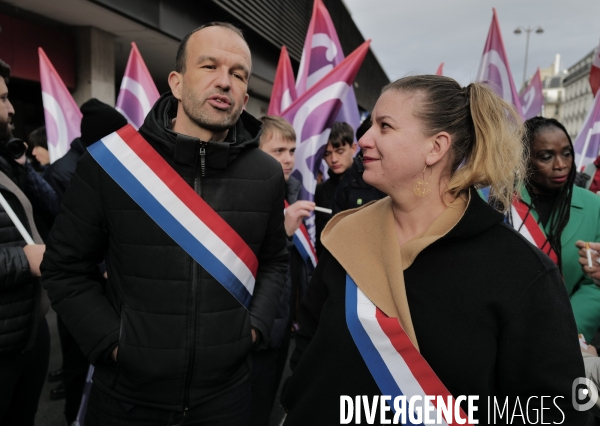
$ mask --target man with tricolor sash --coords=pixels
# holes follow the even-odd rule
[[[55,309],[95,368],[85,425],[140,424],[232,425],[246,423],[250,414],[250,355],[252,348],[267,348],[288,261],[283,213],[285,182],[280,164],[258,149],[262,123],[243,110],[248,100],[247,87],[252,65],[249,48],[238,28],[226,23],[210,23],[189,33],[180,44],[176,58],[176,70],[169,75],[170,92],[161,95],[138,132],[130,124],[92,145],[81,159],[54,226],[42,267],[44,283]],[[96,263],[105,258],[108,280],[104,287],[94,278]]]

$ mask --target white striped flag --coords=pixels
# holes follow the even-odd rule
[[[487,84],[502,98],[507,102],[514,105],[518,113],[523,116],[520,100],[513,79],[505,49],[495,8],[493,8],[493,17],[484,49],[477,78],[476,81]]]
[[[308,90],[344,60],[344,54],[333,22],[322,0],[314,0],[313,12],[305,41],[296,83],[296,90],[298,97]],[[355,131],[360,124],[360,116],[354,90],[351,86],[343,100],[342,106],[335,120],[349,123]]]
[[[543,89],[540,69],[538,68],[530,83],[520,97],[524,119],[527,120],[540,114],[541,114],[544,102]]]
[[[291,61],[286,47],[282,46],[271,96],[267,114],[270,115],[279,116],[283,110],[290,106],[293,101],[297,98],[293,71]]]
[[[355,77],[369,49],[370,39],[361,45],[351,54],[308,90],[301,95],[280,115],[293,125],[297,136],[296,157],[293,175],[302,182],[299,199],[313,200],[316,187],[316,178],[324,151],[332,125],[338,115],[342,102],[351,88]],[[311,238],[314,242],[315,235],[314,215],[306,220],[306,225]]]
[[[40,69],[40,78],[42,90],[42,99],[43,103],[49,155],[51,164],[56,161],[69,151],[72,140],[80,136],[80,126],[82,115],[79,108],[58,73],[41,47],[38,50]]]
[[[580,171],[587,165],[593,162],[599,154],[600,148],[600,92],[595,96],[594,101],[581,129],[578,134],[574,143],[576,165],[578,170]]]
[[[118,96],[116,106],[116,110],[123,114],[129,123],[137,129],[143,124],[145,118],[160,95],[138,49],[136,43],[132,42],[132,47]]]

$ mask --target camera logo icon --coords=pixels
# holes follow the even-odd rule
[[[576,378],[572,385],[572,403],[574,408],[578,411],[586,411],[593,407],[598,399],[598,389],[592,381],[586,378]]]

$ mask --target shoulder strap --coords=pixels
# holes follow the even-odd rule
[[[558,257],[556,253],[552,248],[542,228],[531,213],[531,207],[524,202],[520,197],[514,197],[511,209],[512,227],[518,232],[525,237],[528,241],[536,246],[545,253],[558,265]]]
[[[350,276],[346,274],[346,322],[354,342],[380,390],[382,395],[391,396],[392,401],[398,396],[404,396],[407,402],[414,396],[420,397],[424,407],[433,405],[433,411],[442,410],[441,414],[446,420],[446,424],[455,424],[452,419],[456,415],[451,409],[449,413],[438,405],[439,399],[431,401],[426,400],[426,395],[440,397],[447,406],[455,407],[455,399],[414,345],[400,324],[397,318],[387,316],[369,300],[355,283]],[[462,419],[468,418],[461,408],[460,412]],[[430,417],[436,418],[437,414]],[[393,405],[392,410],[396,411]]]
[[[90,153],[99,164],[132,199],[179,245],[220,283],[245,307],[249,307],[254,288],[258,265],[258,261],[254,253],[234,229],[198,195],[167,162],[130,124],[105,137],[88,148]]]

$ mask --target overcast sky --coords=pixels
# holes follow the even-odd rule
[[[544,34],[531,33],[527,71],[528,76],[534,73],[537,67],[546,68],[553,62],[555,54],[561,54],[561,69],[568,68],[598,46],[600,39],[600,0],[372,0],[344,0],[364,38],[372,40],[372,49],[391,81],[411,73],[434,73],[440,63],[444,62],[444,74],[454,78],[464,85],[475,79],[492,17],[492,6],[496,9],[506,50],[517,89],[521,87],[525,56],[526,34],[517,35],[512,32],[518,27],[543,27]]]

